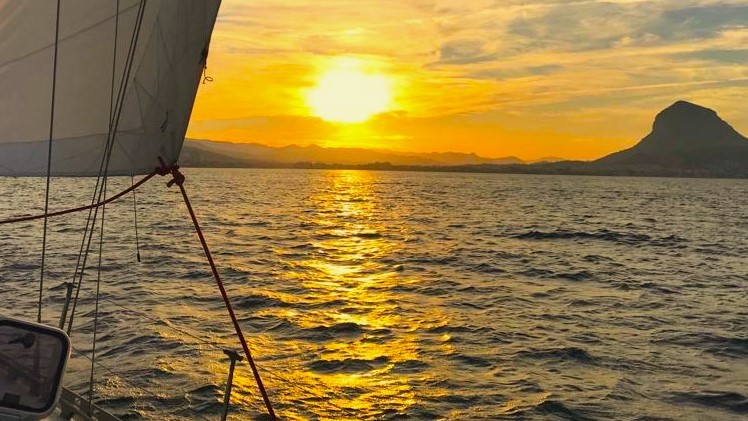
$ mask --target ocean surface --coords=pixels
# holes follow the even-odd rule
[[[188,169],[186,185],[278,415],[285,420],[614,420],[736,420],[748,418],[748,180],[673,179],[394,172],[237,169]],[[240,348],[178,191],[159,177],[136,192],[138,243],[142,261],[138,264],[132,194],[106,208],[97,330],[94,400],[124,419],[219,420],[229,361],[221,350]],[[43,222],[35,222],[0,226],[0,310],[2,314],[36,319]],[[57,325],[66,289],[60,284],[73,279],[86,213],[50,219],[43,297],[43,319]],[[95,236],[71,335],[76,348],[66,380],[70,387],[87,396],[94,322],[99,236]],[[43,208],[44,179],[0,177],[0,217],[37,213]],[[238,364],[230,419],[268,419],[246,362]],[[90,202],[93,179],[52,179],[52,210]],[[130,185],[130,178],[114,178],[108,192],[118,192]]]

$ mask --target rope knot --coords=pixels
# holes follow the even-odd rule
[[[175,184],[179,186],[182,186],[185,180],[185,176],[179,171],[179,166],[175,164],[171,166],[167,166],[164,160],[160,157],[158,157],[159,162],[160,166],[155,169],[156,173],[162,176],[172,175],[172,180],[167,182],[167,187],[171,187]]]
[[[182,186],[185,180],[185,176],[179,171],[179,167],[178,165],[174,165],[173,167],[172,165],[170,172],[173,178],[168,182],[167,183],[167,187],[170,187],[175,184],[179,186]]]

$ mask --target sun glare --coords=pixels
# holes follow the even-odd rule
[[[315,115],[327,121],[343,123],[359,123],[365,121],[374,115],[389,110],[392,102],[391,81],[384,75],[363,71],[358,62],[347,60],[339,63],[338,66],[325,72],[318,80],[316,86],[307,93],[307,103]]]

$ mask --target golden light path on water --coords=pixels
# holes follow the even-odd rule
[[[312,292],[311,296],[326,300],[334,296],[339,302],[339,310],[331,312],[324,305],[315,310],[303,312],[288,310],[284,316],[295,321],[302,329],[312,329],[323,326],[362,328],[368,331],[386,330],[395,331],[407,326],[412,322],[398,312],[390,289],[402,281],[399,272],[372,267],[368,260],[396,253],[397,245],[380,235],[386,228],[372,222],[372,214],[378,211],[376,198],[371,190],[373,174],[367,172],[349,171],[329,180],[331,184],[309,198],[307,206],[314,211],[307,222],[329,233],[329,238],[321,240],[315,245],[326,252],[324,256],[298,263],[302,270],[287,275]],[[330,413],[329,406],[352,409],[358,414],[356,418],[376,416],[384,406],[400,413],[415,403],[416,396],[406,378],[390,373],[395,363],[419,359],[415,335],[406,333],[392,341],[369,341],[365,336],[351,340],[351,337],[332,338],[318,350],[324,368],[324,362],[372,365],[374,369],[366,372],[334,373],[324,374],[302,369],[293,378],[299,386],[314,390],[318,395],[334,397],[337,391],[353,390],[362,391],[351,398],[339,397],[320,402],[318,414]],[[335,415],[333,410],[330,419],[341,419],[342,414]],[[300,347],[310,346],[299,342]]]
[[[434,374],[398,372],[396,366],[403,363],[420,363],[424,358],[421,354],[416,330],[448,324],[437,307],[419,308],[417,312],[410,312],[403,306],[420,305],[397,296],[396,287],[419,280],[412,275],[404,275],[401,268],[376,263],[387,258],[395,259],[400,245],[383,234],[393,228],[382,225],[383,217],[391,210],[381,207],[375,191],[376,173],[358,171],[338,171],[325,178],[326,184],[316,185],[303,204],[306,211],[299,216],[300,224],[313,230],[315,239],[310,246],[316,251],[303,257],[283,246],[272,247],[273,255],[285,269],[277,273],[274,282],[290,286],[290,291],[259,292],[250,279],[246,287],[235,290],[235,295],[258,294],[283,304],[249,312],[240,310],[240,318],[274,321],[269,333],[248,335],[253,352],[265,359],[259,365],[267,387],[282,419],[360,420],[377,418],[385,414],[404,413],[426,395],[437,399],[447,391],[433,388],[427,392],[414,390],[412,381],[425,382],[432,380]],[[243,409],[252,408],[259,414],[262,410],[254,379],[246,364],[237,368],[232,402]],[[213,384],[225,384],[227,363],[213,352],[206,352],[201,364],[209,366],[214,373]],[[166,370],[190,373],[195,361],[171,359]],[[247,268],[243,259],[223,261],[230,266]],[[443,345],[449,354],[449,335],[443,335]],[[207,317],[198,310],[194,317]]]

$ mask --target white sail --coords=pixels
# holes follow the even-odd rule
[[[94,176],[98,174],[109,131],[111,110],[115,109],[120,86],[126,86],[109,165],[109,175],[149,174],[157,165],[159,156],[169,164],[176,161],[182,145],[220,2],[216,0],[66,0],[60,1],[58,42],[55,44],[57,0],[0,0],[0,175],[22,176],[46,174],[50,133],[55,46],[57,50],[56,82],[52,136],[51,175],[61,176]],[[138,32],[132,61],[127,62],[134,32]],[[144,7],[139,32],[135,30],[141,6]]]

